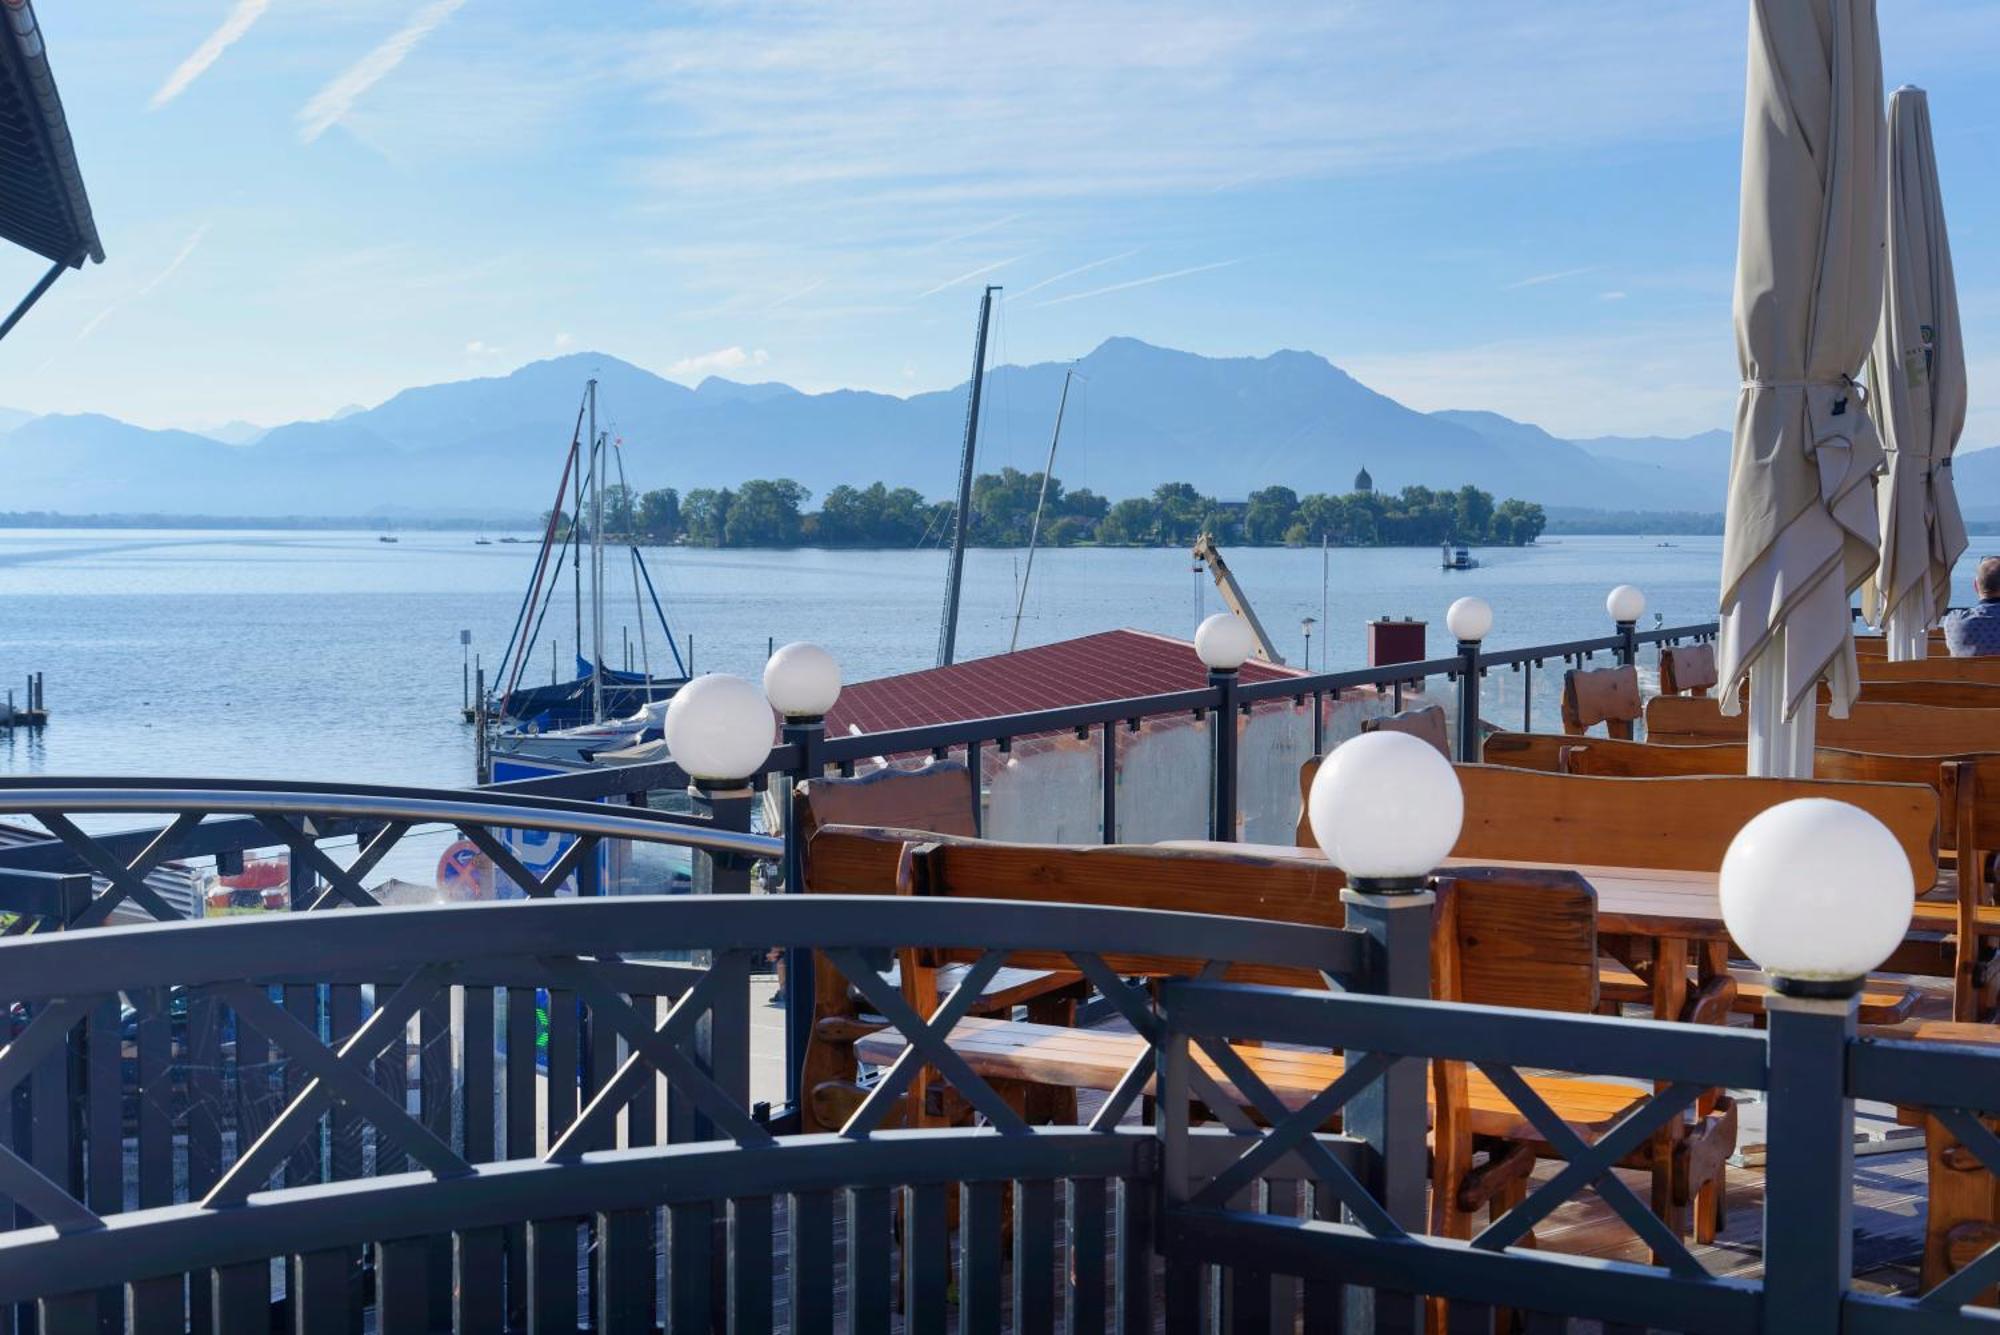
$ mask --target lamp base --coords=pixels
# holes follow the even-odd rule
[[[1430,889],[1430,879],[1427,875],[1401,877],[1349,877],[1348,886],[1355,893],[1381,896],[1418,894]]]
[[[1866,979],[1799,979],[1769,974],[1773,988],[1781,995],[1809,1000],[1844,1000],[1858,995],[1863,988]]]

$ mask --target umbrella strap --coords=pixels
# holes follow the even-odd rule
[[[1866,386],[1846,375],[1816,379],[1791,379],[1783,380],[1758,378],[1746,379],[1741,382],[1741,388],[1746,391],[1755,390],[1830,388],[1852,393],[1865,405],[1868,398]]]

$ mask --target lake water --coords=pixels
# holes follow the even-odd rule
[[[242,776],[457,786],[473,779],[471,730],[461,721],[461,627],[490,667],[500,655],[532,567],[532,543],[475,546],[472,534],[406,532],[392,545],[367,532],[0,531],[0,690],[44,671],[53,723],[44,732],[0,732],[0,773]],[[1433,653],[1446,651],[1442,614],[1453,597],[1477,592],[1495,607],[1494,648],[1608,634],[1603,594],[1619,581],[1637,584],[1670,625],[1714,616],[1719,538],[1563,537],[1529,549],[1479,549],[1480,570],[1443,573],[1435,549],[1334,550],[1329,556],[1325,617],[1313,640],[1313,666],[1362,666],[1366,620],[1384,614],[1429,620]],[[945,560],[940,552],[725,551],[658,549],[647,559],[677,635],[692,635],[696,669],[760,673],[768,640],[814,639],[832,650],[852,681],[927,666],[934,660]],[[1023,646],[1125,625],[1185,637],[1219,602],[1184,551],[1070,549],[1039,553],[1020,633]],[[1301,617],[1322,615],[1322,554],[1316,550],[1242,549],[1225,553],[1285,656],[1298,661]],[[959,644],[960,659],[1004,651],[1011,631],[1018,552],[981,550],[969,554]],[[549,615],[529,679],[548,680],[548,633],[560,630],[567,664],[572,618],[565,600]],[[609,583],[612,617],[636,625],[628,572]],[[607,631],[608,658],[623,657],[617,625]]]

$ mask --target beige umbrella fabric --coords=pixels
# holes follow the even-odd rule
[[[1880,494],[1880,569],[1864,590],[1864,611],[1886,634],[1891,659],[1918,659],[1926,656],[1928,628],[1942,616],[1949,602],[1951,569],[1968,544],[1949,465],[1966,417],[1967,380],[1954,275],[1936,167],[1927,94],[1906,86],[1890,98],[1884,306],[1868,369],[1870,408],[1888,458],[1888,473]]]
[[[1721,582],[1719,660],[1724,711],[1739,710],[1740,684],[1750,681],[1750,763],[1753,774],[1810,775],[1816,684],[1830,681],[1834,715],[1842,717],[1860,690],[1850,624],[1850,598],[1878,563],[1875,476],[1884,455],[1854,375],[1862,367],[1877,325],[1882,287],[1884,140],[1879,40],[1873,0],[1752,0],[1734,313],[1743,386],[1735,424]]]

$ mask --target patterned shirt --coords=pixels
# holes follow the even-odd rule
[[[1952,657],[1971,657],[2000,655],[2000,599],[1984,599],[1972,607],[1948,614],[1942,622],[1949,651]]]

